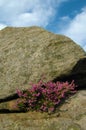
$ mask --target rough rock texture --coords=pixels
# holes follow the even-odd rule
[[[70,80],[75,79],[77,84],[81,82],[80,87],[85,86],[86,86],[86,63],[85,52],[76,44],[70,39],[68,37],[54,34],[43,29],[38,27],[20,28],[14,28],[8,27],[0,31],[0,99],[2,99],[15,93],[16,88],[25,89],[29,87],[28,83],[32,82],[36,82],[40,79],[41,75],[45,74],[46,76],[46,80],[55,80],[60,79],[64,80],[66,76]],[[78,64],[80,61],[81,65]],[[83,68],[84,65],[84,70]]]
[[[79,88],[85,88],[86,86],[86,53],[76,44],[70,39],[67,37],[61,35],[57,35],[38,27],[22,28],[14,28],[8,27],[0,31],[0,130],[85,130],[86,128],[86,91],[84,90],[80,90],[73,96],[68,99],[58,107],[55,113],[51,114],[36,112],[30,112],[24,113],[20,111],[15,109],[14,107],[17,96],[15,93],[16,88],[25,89],[29,87],[29,83],[32,82],[36,82],[40,80],[41,75],[45,74],[47,82],[49,80],[57,81],[56,80],[66,81],[65,80],[71,81],[73,78],[75,81],[75,83],[79,85]]]
[[[76,64],[69,75],[62,75],[54,80],[58,80],[56,79],[63,81],[68,81],[66,80],[71,81],[71,79],[75,79],[74,80],[78,87],[78,89],[86,89],[86,56],[82,58],[76,63]]]
[[[86,130],[86,91],[82,90],[83,91],[79,90],[74,96],[72,96],[68,99],[62,104],[58,107],[56,113],[49,115],[45,113],[34,112],[20,113],[14,113],[16,112],[11,109],[13,109],[12,106],[13,105],[15,101],[5,102],[7,103],[2,102],[0,105],[0,130]],[[6,111],[5,108],[9,108],[10,111]],[[1,109],[2,107],[3,105],[3,110]]]

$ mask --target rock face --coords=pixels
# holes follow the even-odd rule
[[[45,113],[34,112],[20,113],[15,113],[15,111],[13,111],[12,110],[11,106],[13,101],[12,101],[8,103],[4,103],[4,102],[0,104],[0,107],[1,109],[3,105],[3,110],[2,112],[0,109],[0,130],[86,130],[86,91],[83,90],[78,92],[73,96],[66,100],[66,102],[60,106],[58,108],[56,112],[56,113],[49,115]],[[4,111],[7,107],[12,111],[5,111]]]
[[[85,88],[86,86],[86,53],[76,44],[70,39],[67,37],[61,35],[57,35],[38,27],[20,28],[14,28],[8,27],[0,31],[0,130],[85,130],[86,128],[86,91],[79,91],[73,96],[68,99],[62,104],[57,108],[56,113],[49,115],[47,113],[31,112],[24,113],[19,111],[16,111],[13,106],[14,106],[16,101],[17,96],[14,91],[18,88],[22,89],[26,89],[31,86],[28,84],[31,82],[35,82],[39,81],[41,76],[45,74],[47,82],[49,80],[55,81],[57,80],[66,81],[66,80],[70,81],[74,79],[76,84],[79,85],[79,88]]]
[[[86,86],[86,61],[85,52],[76,44],[70,39],[68,37],[54,34],[43,29],[38,27],[20,28],[14,28],[8,27],[0,31],[0,99],[2,99],[15,93],[15,90],[18,88],[22,89],[26,89],[30,86],[28,84],[31,82],[36,82],[40,80],[41,75],[45,74],[46,76],[46,80],[56,80],[61,79],[63,80],[69,77],[69,81],[75,78],[76,84],[81,83],[79,86],[81,87]]]
[[[64,81],[68,81],[66,80],[71,81],[71,79],[74,79],[75,82],[78,86],[77,90],[78,89],[86,89],[86,56],[82,58],[77,62],[77,63],[72,70],[70,74],[66,75],[62,75],[59,77],[55,79],[55,80],[59,79],[57,80]]]

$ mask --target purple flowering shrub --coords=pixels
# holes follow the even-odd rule
[[[32,87],[27,90],[23,91],[17,89],[17,93],[19,97],[17,100],[16,105],[18,109],[27,111],[32,110],[47,112],[51,112],[55,111],[56,108],[62,100],[63,99],[64,99],[71,94],[73,94],[77,91],[75,90],[76,86],[73,80],[71,83],[65,82],[60,82],[58,81],[55,83],[51,81],[47,82],[45,82],[42,80],[41,80],[36,84],[32,84]]]

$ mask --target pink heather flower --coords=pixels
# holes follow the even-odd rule
[[[61,84],[58,85],[58,90],[61,90],[63,87],[63,85]]]
[[[64,98],[65,97],[64,92],[62,92],[61,97]]]
[[[41,109],[45,112],[47,109],[47,107],[45,106]]]
[[[23,93],[21,90],[18,89],[16,90],[19,97],[22,97]]]
[[[68,95],[76,92],[75,89],[76,86],[75,85],[73,80],[70,84],[67,82],[58,82],[58,81],[55,83],[51,82],[53,81],[46,82],[46,83],[41,80],[36,84],[32,84],[32,88],[30,88],[25,92],[21,91],[17,89],[17,93],[19,97],[19,100],[17,102],[17,106],[22,109],[22,105],[23,107],[24,105],[25,109],[29,110],[33,109],[31,110],[39,110],[39,111],[41,110],[45,112],[48,111],[52,112],[54,111],[56,106],[59,104],[61,99],[64,98],[66,97],[64,96],[68,96]]]
[[[13,108],[16,109],[18,108],[18,104],[17,103],[13,105]]]
[[[21,95],[25,98],[29,97],[28,96],[27,93],[23,93],[25,94]]]
[[[60,103],[60,99],[59,98],[57,102],[56,100],[54,104],[57,105]]]
[[[40,93],[37,93],[36,96],[39,97],[40,95]]]
[[[48,107],[48,111],[53,112],[55,108],[54,107],[50,107],[49,109]]]

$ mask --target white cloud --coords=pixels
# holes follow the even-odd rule
[[[58,13],[58,9],[60,5],[64,2],[68,1],[70,0],[0,0],[0,30],[7,26],[26,26],[38,25],[39,26],[46,27],[53,18],[54,18],[56,12],[57,13]],[[85,30],[86,22],[86,8],[83,8],[81,13],[77,14],[72,20],[67,16],[62,17],[60,20],[60,24],[58,24],[60,31],[58,33],[64,34],[68,36],[74,40],[75,42],[79,44],[86,50],[86,28]]]
[[[21,14],[17,16],[13,22],[11,24],[14,26],[28,26],[35,25],[42,26],[46,26],[48,24],[49,20],[49,18],[53,15],[52,11],[53,13],[53,9],[51,8],[50,7],[47,11],[45,8],[45,10],[40,8],[40,9],[35,10],[37,11],[32,11],[31,13],[27,13],[27,12]]]
[[[73,39],[76,43],[83,47],[86,52],[86,8],[83,8],[81,12],[82,13],[77,14],[72,20],[69,20],[69,22],[66,26],[66,22],[65,24],[62,28],[64,29],[61,29],[60,33],[63,34],[67,35],[68,36]]]
[[[66,0],[0,0],[0,23],[5,24],[8,26],[26,26],[37,25],[45,27],[49,22],[50,18],[54,16],[55,14],[55,8],[53,7],[59,7],[59,5],[63,2],[68,1]]]
[[[1,30],[7,26],[4,24],[0,24],[0,30]]]

